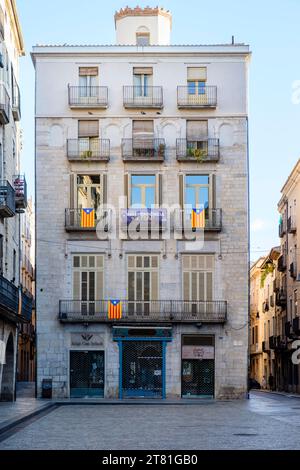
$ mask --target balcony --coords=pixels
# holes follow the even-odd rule
[[[281,339],[281,337],[279,334],[278,336],[274,338],[276,339],[275,346],[275,350],[278,351],[284,351],[286,349],[287,345],[286,341]]]
[[[94,213],[94,217],[88,222],[84,220],[83,215],[83,209],[79,208],[74,209],[65,209],[65,230],[68,232],[88,231],[86,232],[94,231],[107,232],[111,231],[112,223],[112,213],[110,209],[104,210],[98,210]]]
[[[80,161],[84,162],[89,161],[109,161],[110,157],[110,139],[100,139],[94,138],[92,139],[68,139],[67,144],[67,156],[69,161]]]
[[[24,175],[17,175],[13,176],[13,185],[15,193],[15,201],[16,211],[17,213],[21,213],[25,212],[24,210],[27,206],[27,185],[26,180]]]
[[[293,263],[290,263],[289,270],[290,276],[294,279],[298,278],[297,277],[297,266],[295,262],[291,262]]]
[[[179,109],[190,108],[196,109],[203,108],[212,108],[212,109],[217,107],[217,86],[207,86],[201,87],[197,94],[195,90],[190,87],[186,86],[177,86],[177,105]]]
[[[162,139],[143,137],[136,138],[130,139],[122,139],[122,157],[124,161],[136,161],[151,162],[155,161],[160,162],[164,161],[165,155],[165,141],[166,140]]]
[[[213,138],[200,138],[196,140],[177,139],[176,144],[176,155],[178,161],[193,161],[198,163],[207,162],[218,162],[220,157],[219,146],[219,139]]]
[[[256,344],[251,344],[250,347],[250,354],[254,354],[252,355],[256,354],[261,353],[261,350],[258,343],[254,343]]]
[[[293,332],[298,336],[300,336],[300,317],[297,317],[293,319]]]
[[[12,109],[13,117],[15,121],[20,121],[21,117],[21,105],[20,90],[15,78],[14,76],[13,80],[12,95]]]
[[[14,216],[16,211],[15,208],[15,192],[13,188],[8,181],[4,180],[0,181],[0,217],[3,218],[12,217]]]
[[[11,282],[6,279],[2,276],[0,276],[0,315],[10,321],[15,323],[27,321],[31,321],[32,309],[32,297],[24,293],[20,293],[19,289]],[[21,302],[21,305],[18,303]]]
[[[279,237],[282,238],[286,233],[285,225],[283,221],[282,220],[279,224]]]
[[[121,227],[122,231],[130,230],[130,225],[133,224],[132,230],[135,232],[161,232],[166,230],[168,223],[168,217],[167,210],[162,208],[131,208],[127,209],[121,209],[120,213]]]
[[[296,225],[296,221],[295,217],[291,216],[287,219],[287,230],[289,234],[291,234],[295,233],[297,229]]]
[[[280,289],[280,290],[276,292],[276,306],[280,307],[284,309],[286,308],[287,300],[287,298],[286,293],[284,289]]]
[[[70,108],[93,109],[106,109],[108,106],[108,88],[103,86],[72,86],[68,85],[68,99]]]
[[[213,209],[205,209],[205,222],[204,231],[209,232],[220,232],[222,229],[222,209]],[[174,229],[177,231],[191,230],[191,209],[175,209],[174,216]]]
[[[270,350],[275,350],[276,348],[277,338],[274,336],[270,336],[269,339],[269,346]]]
[[[288,338],[292,337],[291,336],[291,322],[289,321],[287,322],[285,322],[285,336]]]
[[[270,351],[269,342],[267,341],[263,341],[262,344],[262,351],[264,352],[268,352]]]
[[[269,311],[269,304],[268,300],[267,300],[263,302],[262,306],[262,310],[264,313]]]
[[[8,123],[10,119],[10,99],[5,87],[2,83],[0,86],[0,123],[4,125]]]
[[[123,104],[125,108],[142,108],[163,109],[163,90],[161,86],[148,86],[144,87],[140,86],[123,86]]]
[[[283,272],[285,271],[287,266],[286,263],[286,256],[282,254],[278,259],[278,261],[277,268],[279,272]]]
[[[108,319],[108,300],[93,301],[67,300],[61,300],[59,304],[59,320],[64,323],[133,323],[137,324],[158,323],[195,323],[222,324],[226,322],[227,318],[227,301],[181,301],[173,300],[151,301],[122,301],[122,318],[117,320]]]

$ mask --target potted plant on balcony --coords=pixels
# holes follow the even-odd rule
[[[160,145],[159,143],[158,152],[158,157],[160,158],[164,158],[165,150],[165,144],[161,143]]]
[[[198,163],[200,163],[204,161],[207,156],[207,151],[206,149],[192,148],[188,148],[187,155],[188,158],[191,157],[196,159]]]
[[[90,159],[92,156],[93,155],[92,150],[86,150],[80,153],[82,154],[79,156],[83,159]]]

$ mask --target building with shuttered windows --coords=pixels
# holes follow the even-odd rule
[[[38,342],[37,381],[39,396],[47,380],[55,397],[196,397],[241,398],[247,393],[248,313],[248,157],[247,82],[249,46],[242,44],[204,45],[170,45],[171,13],[162,8],[124,8],[115,14],[116,44],[108,46],[47,45],[34,47],[32,55],[36,71],[36,120],[37,254],[36,297]]]

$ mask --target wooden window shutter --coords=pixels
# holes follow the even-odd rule
[[[128,197],[128,174],[125,174],[124,177],[124,195],[126,199],[126,200],[127,208],[129,204]]]
[[[98,67],[79,67],[79,76],[98,76]]]
[[[70,177],[70,207],[71,209],[76,208],[76,196],[75,198],[76,190],[75,192],[76,186],[76,180],[77,176],[75,174],[71,174]]]
[[[149,120],[134,120],[133,123],[133,136],[143,134],[153,134],[154,132],[154,122]]]
[[[206,81],[207,79],[207,68],[205,67],[188,67],[187,72],[187,76],[188,80],[202,81]]]
[[[183,208],[184,202],[184,187],[183,174],[179,175],[179,204],[181,208]]]
[[[133,73],[136,75],[152,75],[153,73],[153,68],[151,67],[134,67],[133,69]]]
[[[102,192],[103,204],[107,204],[107,174],[103,174],[102,177]]]
[[[158,298],[158,273],[159,272],[155,271],[151,273],[151,299],[153,300],[157,300]]]
[[[211,198],[212,208],[216,208],[216,177],[213,173],[212,175],[210,175],[211,194]]]
[[[188,272],[184,272],[183,275],[183,293],[184,299],[182,300],[189,301],[190,299],[190,273]]]
[[[104,296],[104,286],[103,271],[97,271],[96,274],[96,285],[95,300],[103,300]]]
[[[73,274],[73,299],[76,300],[81,300],[80,297],[80,291],[81,291],[80,287],[80,283],[81,275],[80,271],[74,271]]]
[[[203,138],[207,138],[208,132],[208,122],[207,120],[199,121],[188,120],[187,123],[187,139],[190,140],[197,140]]]
[[[78,121],[78,136],[79,138],[90,137],[99,137],[99,121],[97,120],[82,120]]]

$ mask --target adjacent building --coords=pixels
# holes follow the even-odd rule
[[[27,203],[25,175],[20,175],[20,154],[19,123],[21,115],[20,107],[19,74],[19,58],[24,55],[24,46],[15,1],[1,0],[0,5],[0,400],[13,400],[15,395],[16,362],[18,337],[18,325],[30,320],[32,300],[22,289],[20,274],[20,255],[21,213],[25,210]]]
[[[116,45],[40,45],[34,47],[32,56],[36,72],[36,235],[37,387],[39,396],[51,387],[53,397],[195,397],[244,398],[247,392],[248,356],[248,136],[247,95],[249,47],[243,44],[203,45],[170,45],[171,13],[161,8],[127,8],[115,13]],[[129,233],[132,225],[136,228],[136,239]]]

